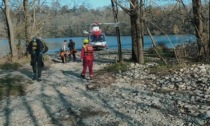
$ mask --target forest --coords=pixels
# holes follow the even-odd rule
[[[15,43],[21,43],[24,39],[26,46],[32,38],[39,34],[43,37],[52,38],[60,37],[83,36],[83,30],[89,30],[90,24],[96,21],[102,23],[112,23],[121,22],[122,25],[116,28],[112,25],[102,25],[102,28],[107,36],[112,36],[127,35],[132,36],[132,59],[139,63],[143,63],[143,36],[148,34],[153,35],[189,34],[192,34],[196,36],[198,40],[197,44],[198,48],[198,57],[205,55],[207,58],[210,54],[209,48],[210,44],[208,43],[209,37],[209,0],[157,0],[129,0],[129,2],[121,0],[110,0],[110,6],[106,6],[94,9],[89,6],[88,1],[82,0],[78,0],[75,5],[75,1],[69,1],[69,4],[63,5],[61,0],[51,1],[50,3],[45,0],[3,0],[0,7],[1,7],[0,16],[1,17],[0,24],[0,37],[9,39],[10,48],[12,56],[16,54]],[[121,57],[121,50],[119,46],[119,57]],[[70,4],[74,6],[69,6]]]
[[[59,1],[54,3],[52,1],[51,5],[43,5],[38,9],[36,9],[37,22],[44,23],[42,30],[40,31],[43,37],[60,37],[79,36],[83,36],[83,31],[84,29],[88,30],[91,23],[95,21],[103,23],[113,23],[114,21],[112,7],[110,6],[105,6],[101,8],[95,9],[90,8],[84,4],[77,6],[71,8],[66,5],[61,6],[61,2],[60,4]],[[194,28],[191,21],[188,17],[192,17],[192,10],[190,5],[186,5],[184,8],[181,4],[177,5],[172,4],[168,4],[163,6],[149,5],[145,7],[145,16],[146,14],[145,20],[152,22],[155,24],[168,34],[194,34]],[[23,15],[24,11],[20,3],[15,8],[11,8],[10,13],[12,18],[13,26],[15,29],[16,36],[23,36],[23,30],[24,24]],[[120,26],[121,35],[131,35],[130,24],[130,19],[128,15],[127,15],[121,8],[118,13],[118,20],[126,25]],[[7,34],[6,29],[4,23],[5,16],[3,12],[4,11],[0,11],[1,22],[0,23],[0,37],[6,38]],[[109,36],[116,35],[114,25],[102,25],[104,32]],[[152,34],[158,35],[163,34],[159,29],[150,23],[147,22],[146,25],[151,31]],[[209,17],[209,9],[208,11],[209,6],[207,2],[204,2],[203,9],[203,17]],[[33,9],[31,6],[31,14],[33,14]],[[148,33],[144,30],[146,35]],[[39,25],[36,27],[40,27]]]

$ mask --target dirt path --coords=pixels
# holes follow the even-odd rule
[[[209,101],[210,87],[203,93],[206,98],[200,97],[202,90],[191,91],[193,96],[189,93],[180,93],[181,91],[174,90],[169,87],[163,89],[158,92],[160,83],[168,82],[168,77],[181,80],[186,80],[187,78],[179,79],[178,75],[163,76],[162,79],[155,75],[149,74],[146,70],[146,65],[130,64],[130,71],[120,72],[114,75],[104,74],[97,72],[94,80],[89,80],[83,79],[79,76],[82,70],[82,64],[79,59],[75,62],[70,62],[63,64],[59,62],[55,62],[51,64],[46,63],[44,68],[41,82],[33,81],[30,79],[32,78],[31,67],[28,65],[16,71],[0,71],[0,79],[9,77],[14,78],[25,78],[20,80],[19,83],[28,83],[25,95],[17,97],[9,97],[0,101],[0,125],[3,126],[155,126],[189,126],[209,124],[208,120],[210,119],[210,109],[208,105]],[[105,66],[111,62],[115,62],[116,56],[116,51],[100,51],[95,54],[94,71],[96,71]],[[201,100],[206,101],[200,107],[191,102],[195,96]],[[210,66],[200,66],[192,68],[192,72],[201,68],[201,70],[210,73]],[[101,84],[105,82],[110,86],[103,86],[94,90],[89,90],[89,86],[96,84]],[[207,83],[210,81],[208,78],[209,74],[204,75],[200,74],[202,81]],[[192,83],[197,82],[197,79],[188,78]],[[186,109],[190,111],[183,111],[183,105],[185,110]],[[196,104],[200,104],[200,102],[196,100]],[[181,78],[183,76],[181,71],[180,76]],[[190,72],[185,75],[192,75]],[[164,89],[169,89],[165,93]],[[11,90],[7,90],[9,95]],[[190,87],[191,83],[187,86]],[[147,65],[153,65],[153,63]]]
[[[46,64],[44,69],[42,73],[42,81],[40,82],[35,81],[27,87],[25,96],[15,97],[10,97],[1,101],[0,116],[0,125],[9,126],[33,126],[31,125],[40,126],[63,125],[67,126],[76,125],[84,125],[84,119],[99,114],[104,114],[108,113],[102,107],[102,103],[100,104],[100,100],[96,97],[94,93],[88,93],[86,90],[86,84],[88,84],[88,81],[79,77],[82,70],[82,63],[78,59],[74,62],[69,62],[64,64],[60,63],[54,63],[50,65]],[[31,67],[28,65],[18,71],[20,72],[9,72],[10,75],[15,76],[17,75],[22,76],[26,79],[31,80]],[[94,66],[94,70],[97,70],[101,66],[103,66],[103,62],[96,58],[96,61]]]

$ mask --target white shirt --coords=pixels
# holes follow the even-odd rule
[[[60,48],[64,51],[66,51],[66,43],[63,43],[62,47]]]

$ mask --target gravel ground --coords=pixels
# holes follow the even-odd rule
[[[210,92],[210,79],[209,75],[210,67],[205,67],[206,73],[200,75],[206,77],[201,81],[207,81],[202,85],[206,85],[205,95],[200,97],[194,96],[202,100],[206,101],[201,103],[196,101],[194,103],[188,102],[192,97],[179,92],[180,90],[170,86],[166,85],[167,79],[175,77],[168,76],[158,79],[158,76],[150,74],[144,69],[152,65],[150,63],[144,66],[133,64],[130,67],[130,71],[125,73],[121,72],[114,74],[105,73],[102,77],[97,71],[94,80],[83,79],[79,76],[82,70],[82,64],[78,58],[76,62],[68,62],[64,64],[57,62],[50,64],[46,63],[43,72],[42,81],[32,81],[27,87],[25,91],[27,93],[23,96],[13,97],[7,97],[0,101],[0,125],[5,126],[183,126],[206,125],[210,125],[210,110],[209,106]],[[112,51],[101,51],[96,53],[96,57],[94,65],[94,71],[99,70],[111,62],[115,62],[117,54]],[[9,75],[14,77],[19,76],[23,77],[27,83],[31,81],[32,75],[30,66],[27,65],[17,71],[7,71],[6,73],[0,70],[0,78],[3,78]],[[189,90],[185,90],[186,94],[190,94]],[[203,94],[198,89],[198,93]],[[56,57],[52,56],[50,57],[53,59]],[[102,86],[95,86],[104,84]],[[192,109],[196,111],[191,112]],[[178,77],[174,79],[177,80]]]

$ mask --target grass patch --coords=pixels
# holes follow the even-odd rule
[[[20,63],[6,63],[4,64],[0,64],[0,69],[5,70],[16,70],[23,65],[19,64]]]
[[[87,89],[90,90],[95,90],[99,88],[104,87],[111,86],[109,85],[113,83],[114,81],[115,83],[116,77],[114,75],[115,73],[119,73],[119,71],[124,72],[128,70],[129,70],[129,63],[127,62],[123,62],[119,63],[114,63],[110,64],[103,69],[96,71],[95,74],[94,79],[87,85]]]
[[[178,92],[175,90],[171,90],[161,89],[157,89],[153,91],[155,92],[165,94],[167,94],[173,92]]]
[[[170,66],[168,65],[156,65],[158,66],[150,67],[149,70],[151,74],[154,74],[167,72],[170,68]]]
[[[149,70],[151,74],[157,74],[161,73],[162,74],[166,74],[171,73],[185,67],[187,67],[191,64],[181,64],[167,65],[159,64],[161,65],[157,65],[153,67],[150,67]]]
[[[21,58],[15,57],[13,61],[6,59],[9,57],[0,58],[0,69],[5,70],[19,70],[17,69],[27,64],[30,64],[31,58],[29,54],[27,57],[23,57]],[[50,63],[51,61],[49,56],[45,54],[43,56],[43,60],[44,62],[48,62]]]
[[[159,59],[161,58],[155,57],[145,56],[144,59],[145,62],[144,65],[147,63],[155,62],[155,63],[159,64],[163,64],[163,62]]]
[[[103,116],[109,113],[107,112],[106,112],[98,110],[91,110],[91,108],[89,107],[84,107],[86,108],[81,108],[80,112],[81,111],[80,117],[81,116],[83,118],[88,118],[94,116]]]
[[[48,55],[44,54],[43,55],[43,61],[50,61],[50,57]]]
[[[169,57],[173,58],[175,56],[173,50],[167,47],[164,42],[159,42],[158,44],[157,42],[157,46],[156,49],[160,55],[165,57]],[[156,55],[157,57],[156,53],[153,48],[149,48],[146,52],[149,54],[153,54],[155,56]]]
[[[13,77],[8,77],[0,78],[0,100],[6,97],[15,96],[21,96],[25,95],[25,91],[24,91],[27,86],[27,84],[32,83],[30,80],[27,80],[20,76],[17,76]]]
[[[127,62],[118,62],[120,63],[115,63],[111,64],[104,68],[106,70],[109,72],[115,72],[113,73],[119,72],[120,69],[122,72],[128,71],[126,70],[129,70],[129,63]]]

